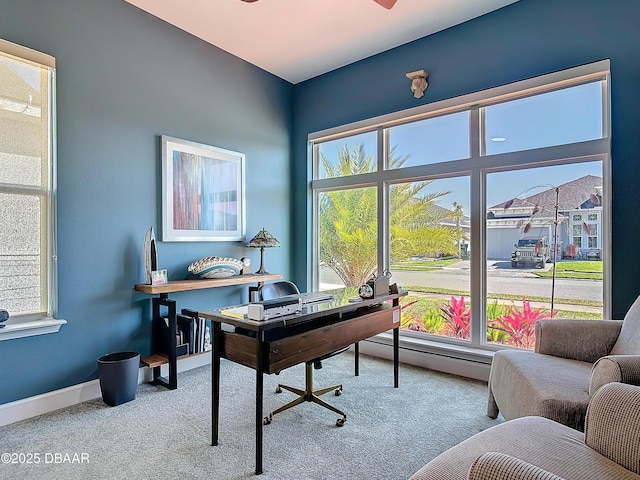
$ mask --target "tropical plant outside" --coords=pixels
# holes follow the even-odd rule
[[[470,339],[471,315],[470,309],[466,305],[464,296],[462,296],[457,300],[455,296],[451,296],[449,303],[446,303],[440,306],[441,314],[445,322],[444,335],[451,336],[457,338]]]
[[[540,309],[532,309],[529,302],[524,297],[522,300],[522,309],[517,308],[513,305],[508,307],[508,314],[499,316],[489,322],[490,328],[504,333],[509,337],[508,343],[520,348],[525,348],[532,349],[535,343],[535,324],[538,320],[552,318],[553,313],[546,314]]]
[[[461,225],[464,215],[460,204],[453,202],[451,210],[438,206],[451,191],[434,192],[428,188],[434,181],[418,181],[391,185],[389,189],[389,248],[392,270],[421,271],[441,269],[466,257],[467,251],[460,248],[466,239]],[[378,269],[377,258],[378,229],[377,218],[377,187],[365,186],[319,192],[319,263],[321,268],[331,269],[345,286],[352,287],[365,283]],[[602,318],[588,310],[576,314],[576,310],[553,307],[554,296],[552,287],[551,305],[554,314],[544,305],[532,306],[532,302],[548,303],[548,299],[525,298],[507,294],[489,292],[486,298],[496,298],[487,305],[487,342],[531,349],[535,343],[534,328],[536,321],[545,318]],[[465,298],[470,292],[451,292],[446,299],[431,286],[429,297],[417,294],[422,287],[402,286],[412,294],[401,301],[403,310],[401,328],[414,331],[470,341],[471,315]],[[346,177],[374,172],[378,166],[375,158],[365,152],[364,143],[351,149],[346,145],[338,148],[338,161],[331,161],[320,151],[320,165],[324,178]],[[555,262],[553,272],[535,271],[539,277],[578,278],[602,280],[602,262],[571,261],[566,264]],[[389,153],[390,168],[400,168],[410,156],[397,157],[392,149]],[[582,300],[554,299],[558,304],[571,303],[578,306]],[[534,206],[532,216],[541,211]]]
[[[374,186],[324,192],[319,196],[319,256],[321,268],[331,268],[346,286],[357,286],[366,282],[377,269],[377,195]],[[390,222],[390,250],[393,254],[392,262],[398,262],[419,255],[434,256],[438,253],[449,255],[457,254],[456,244],[465,237],[462,229],[443,224],[446,219],[453,220],[460,217],[461,209],[436,208],[436,202],[442,197],[451,193],[446,191],[426,193],[425,189],[432,181],[395,184],[390,190],[391,217]],[[367,154],[363,144],[349,150],[347,146],[338,148],[338,163],[333,163],[321,152],[320,161],[323,174],[329,177],[356,175],[374,171],[376,164],[373,156]],[[397,157],[393,148],[389,153],[389,163],[392,168],[400,168],[410,156]]]
[[[453,294],[448,301],[433,299],[411,297],[403,303],[402,327],[409,330],[442,335],[465,340],[470,339],[470,310],[466,304],[464,295],[457,298]],[[544,309],[531,307],[530,302],[523,298],[521,307],[512,302],[511,304],[499,304],[496,300],[487,306],[487,338],[489,342],[530,349],[535,345],[535,324],[538,320],[552,318],[552,314]]]

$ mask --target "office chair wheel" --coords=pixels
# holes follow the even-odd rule
[[[271,423],[273,415],[271,414],[269,414],[269,415],[263,418],[263,425],[269,425]]]
[[[283,390],[282,389],[280,385],[278,385],[275,391],[275,393],[282,393]]]
[[[344,416],[344,417],[337,420],[336,422],[336,426],[338,427],[342,427],[345,423],[347,419],[346,420],[346,416]]]
[[[335,390],[335,396],[340,396],[342,394],[342,390],[343,389],[339,388]]]

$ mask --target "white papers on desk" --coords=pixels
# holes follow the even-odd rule
[[[248,305],[244,305],[239,307],[227,308],[222,310],[219,312],[223,315],[241,319],[247,318],[248,309]]]

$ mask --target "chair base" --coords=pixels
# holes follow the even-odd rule
[[[309,362],[305,364],[305,390],[281,384],[277,386],[276,393],[281,393],[283,389],[298,395],[298,398],[276,409],[263,419],[263,424],[266,425],[270,424],[274,415],[304,402],[312,402],[343,416],[336,421],[336,426],[340,427],[343,426],[347,418],[344,412],[326,402],[318,397],[334,390],[336,396],[341,395],[343,387],[341,384],[328,387],[317,390],[313,390],[313,364]]]

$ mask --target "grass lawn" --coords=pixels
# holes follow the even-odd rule
[[[447,257],[438,259],[405,261],[391,265],[392,270],[415,271],[420,271],[437,270],[461,261],[455,257]]]
[[[402,286],[405,290],[413,292],[438,294],[440,295],[469,296],[469,292],[449,289],[425,286]],[[581,305],[587,306],[602,307],[602,303],[603,302],[585,299],[568,299],[556,298],[553,303],[558,304]],[[503,293],[487,293],[487,299],[508,300],[517,302],[522,300],[522,296]],[[550,297],[535,296],[527,296],[527,300],[531,302],[537,302],[550,303]]]
[[[595,280],[602,280],[603,276],[602,271],[602,261],[560,261],[556,263],[556,278],[586,279]],[[553,274],[551,268],[549,271],[539,272],[532,272],[541,277],[551,278]]]

